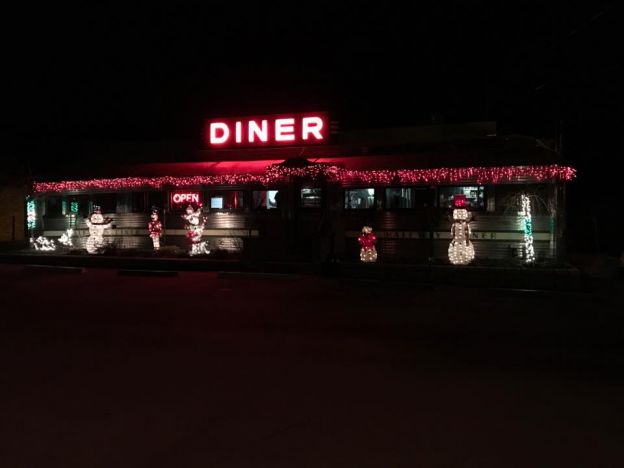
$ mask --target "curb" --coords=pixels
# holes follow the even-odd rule
[[[72,274],[83,274],[85,271],[85,269],[80,267],[67,266],[49,265],[31,264],[27,264],[23,266],[25,271],[34,272],[44,272],[48,273],[51,272],[55,273]]]
[[[122,269],[118,271],[118,275],[121,276],[149,277],[175,277],[179,276],[179,272],[174,270],[167,271],[165,270],[144,270],[136,269],[138,270],[130,269]]]

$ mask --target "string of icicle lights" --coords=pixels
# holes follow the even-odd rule
[[[291,177],[299,177],[312,180],[325,179],[329,181],[353,184],[380,185],[401,184],[451,184],[468,181],[480,184],[493,184],[509,182],[523,182],[570,181],[576,176],[576,169],[569,167],[556,165],[448,168],[388,170],[349,170],[330,165],[318,164],[300,168],[291,168],[278,165],[270,165],[264,174],[239,174],[178,177],[165,176],[159,177],[135,177],[35,183],[33,189],[35,193],[64,192],[77,192],[87,190],[114,190],[146,188],[152,189],[175,188],[195,186],[236,185],[259,185],[267,187],[284,181]]]

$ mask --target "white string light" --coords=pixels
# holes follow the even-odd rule
[[[525,194],[521,194],[521,201],[522,209],[521,214],[524,219],[524,231],[525,263],[531,263],[535,261],[535,254],[533,242],[533,231],[532,220],[531,203],[530,198]]]
[[[470,224],[471,216],[467,209],[463,208],[455,208],[453,211],[453,223],[451,227],[451,234],[453,238],[449,246],[448,253],[448,257],[450,262],[455,265],[465,265],[470,263],[475,257],[475,252],[473,244],[470,240],[471,231]]]
[[[37,217],[36,210],[36,203],[34,199],[28,199],[26,206],[27,214],[27,227],[30,232],[35,228],[36,224]]]
[[[72,238],[74,231],[70,228],[66,230],[66,232],[59,238],[58,242],[63,245],[67,247],[73,247],[73,243]]]
[[[201,255],[210,253],[207,242],[202,241],[203,231],[205,224],[205,218],[201,216],[202,210],[201,204],[196,211],[190,204],[186,209],[186,213],[181,217],[187,221],[186,227],[187,233],[186,235],[191,244],[191,247],[189,251],[189,256]]]
[[[100,253],[105,246],[106,245],[103,238],[104,230],[110,228],[113,221],[110,217],[105,219],[101,213],[101,210],[99,206],[94,206],[94,211],[85,221],[89,229],[89,236],[86,242],[86,249],[89,254],[95,254]]]
[[[48,239],[44,236],[40,236],[35,239],[30,238],[30,243],[36,250],[41,251],[52,251],[57,250],[53,240]]]
[[[364,226],[362,229],[362,234],[359,236],[358,241],[361,247],[360,254],[360,261],[367,263],[376,262],[377,258],[377,253],[375,245],[377,239],[375,235],[372,231],[372,227],[368,226]]]

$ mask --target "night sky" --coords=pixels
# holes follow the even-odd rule
[[[152,141],[195,138],[199,148],[201,123],[205,117],[313,110],[328,110],[344,129],[431,123],[433,116],[438,121],[498,120],[500,133],[522,133],[550,139],[563,128],[563,155],[582,172],[569,200],[576,207],[570,223],[577,223],[598,198],[594,192],[599,186],[606,197],[616,197],[619,190],[613,170],[605,183],[603,166],[622,154],[620,141],[621,53],[617,47],[615,2],[577,2],[573,5],[499,2],[418,2],[410,11],[395,3],[380,2],[374,7],[362,7],[363,3],[335,4],[291,2],[289,7],[249,6],[236,2],[211,3],[200,7],[158,6],[145,2],[142,6],[70,7],[29,5],[3,14],[3,89],[2,124],[4,160],[28,161],[34,173],[77,156],[68,149],[77,142]],[[608,204],[603,200],[596,212],[608,223]]]

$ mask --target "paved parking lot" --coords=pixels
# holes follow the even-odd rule
[[[26,269],[22,266],[0,266],[0,427],[2,467],[266,467],[565,466],[621,466],[624,461],[624,395],[620,368],[624,360],[620,294],[616,290],[596,296],[584,293],[553,294],[384,284],[376,281],[332,280],[309,276],[196,273],[159,277],[123,276],[113,269],[90,269],[78,274]]]

